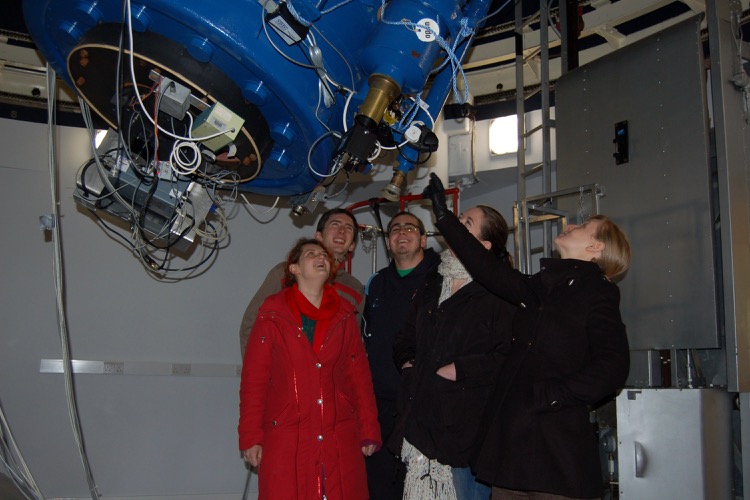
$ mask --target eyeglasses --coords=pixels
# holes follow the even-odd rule
[[[389,230],[388,235],[391,236],[399,233],[403,231],[407,233],[420,232],[419,227],[413,224],[407,223],[405,224],[396,224],[392,226]]]

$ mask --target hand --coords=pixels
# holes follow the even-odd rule
[[[452,381],[456,381],[456,371],[455,364],[451,363],[442,367],[437,370],[437,375],[448,380]]]
[[[372,456],[375,451],[376,451],[377,447],[375,444],[369,444],[371,445],[362,446],[362,451],[365,456]]]
[[[445,191],[442,183],[438,176],[433,171],[430,175],[430,180],[428,186],[423,190],[422,194],[423,198],[429,198],[432,203],[432,209],[438,221],[447,214],[449,213],[447,206],[445,195]]]
[[[245,462],[249,463],[252,467],[259,467],[262,459],[262,445],[255,445],[250,448],[242,451],[243,458]]]

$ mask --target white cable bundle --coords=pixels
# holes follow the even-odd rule
[[[191,141],[176,141],[173,146],[170,156],[170,162],[174,171],[179,174],[184,175],[188,175],[192,174],[200,167],[202,158],[200,149],[196,143]],[[190,149],[193,153],[193,158],[187,158],[185,154],[180,151],[185,148]]]

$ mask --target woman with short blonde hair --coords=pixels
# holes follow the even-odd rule
[[[499,372],[483,418],[476,449],[471,462],[477,478],[492,485],[492,500],[593,499],[602,497],[603,485],[597,438],[589,419],[590,409],[610,399],[625,385],[630,367],[628,338],[619,310],[620,292],[614,281],[627,271],[631,259],[630,246],[623,232],[606,216],[594,216],[580,225],[569,225],[554,240],[560,259],[541,258],[539,272],[530,276],[511,269],[479,244],[447,208],[441,182],[433,176],[424,195],[432,200],[437,228],[474,279],[496,295],[517,306],[513,324],[513,344]]]

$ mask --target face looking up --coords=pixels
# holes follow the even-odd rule
[[[354,224],[352,218],[342,213],[338,213],[331,216],[326,222],[322,233],[318,231],[315,236],[333,255],[336,260],[341,261],[345,258],[348,253],[354,250]]]
[[[401,214],[393,218],[389,225],[388,240],[390,252],[396,257],[410,257],[419,254],[427,245],[426,235],[421,234],[419,225],[414,215],[406,214]]]
[[[459,220],[476,239],[485,246],[485,248],[490,249],[491,243],[484,241],[481,237],[482,223],[483,225],[485,216],[481,209],[476,207],[464,211],[459,217]]]
[[[595,238],[598,228],[601,223],[599,220],[589,220],[580,225],[569,224],[564,232],[558,235],[554,240],[555,246],[560,254],[561,258],[570,258],[589,261],[593,260],[599,257],[604,247],[603,243]]]
[[[331,272],[332,264],[329,255],[321,245],[309,244],[302,245],[299,261],[290,265],[290,271],[296,278],[298,282],[301,281],[321,279],[325,282],[328,278]]]

